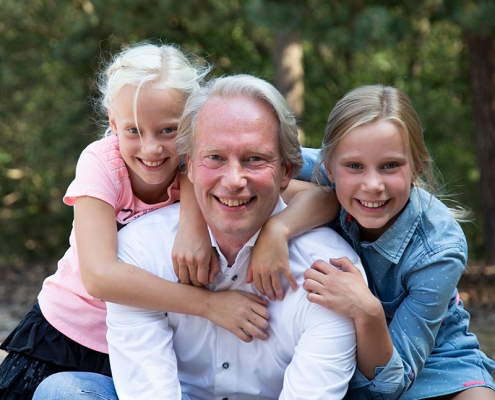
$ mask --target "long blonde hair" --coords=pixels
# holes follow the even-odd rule
[[[107,116],[107,111],[112,109],[115,101],[124,87],[129,86],[137,87],[133,102],[134,106],[134,117],[137,122],[136,106],[140,90],[145,85],[151,85],[158,90],[167,88],[179,90],[184,96],[184,102],[194,92],[199,89],[199,83],[209,72],[210,66],[204,62],[198,62],[199,58],[194,59],[185,55],[176,45],[158,45],[142,42],[126,48],[114,56],[111,61],[98,75],[98,87],[101,97],[96,107],[101,115]],[[109,127],[105,130],[105,136],[109,135],[111,131]]]
[[[386,121],[395,125],[404,135],[408,152],[414,184],[437,196],[442,197],[438,192],[437,176],[432,159],[424,141],[423,130],[420,120],[410,100],[406,94],[397,88],[381,85],[367,85],[355,89],[347,93],[335,106],[329,115],[322,144],[320,165],[327,165],[332,156],[339,141],[353,129],[357,127],[382,121]],[[458,205],[450,209],[456,219],[460,221],[469,221],[469,212]]]

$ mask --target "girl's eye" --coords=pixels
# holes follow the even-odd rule
[[[348,163],[348,168],[353,169],[359,169],[360,167],[360,165],[356,163],[350,163],[349,165]]]
[[[173,132],[177,130],[177,128],[175,127],[169,127],[165,128],[161,131],[167,134],[173,133]]]
[[[398,164],[396,163],[388,163],[384,165],[384,169],[393,169],[398,167]]]
[[[133,134],[139,134],[139,130],[136,128],[130,128],[127,130]]]

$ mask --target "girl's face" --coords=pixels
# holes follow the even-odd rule
[[[357,222],[360,227],[361,239],[371,241],[375,241],[391,226],[401,213],[409,198],[411,184],[414,180],[403,133],[394,124],[384,121],[358,127],[352,130],[339,141],[331,158],[326,164],[330,179],[336,184],[336,195],[341,205]]]
[[[176,156],[175,141],[179,119],[183,110],[184,96],[176,89],[158,89],[145,85],[140,89],[137,101],[136,108],[138,127],[136,124],[133,101],[137,87],[127,86],[122,89],[109,113],[109,119],[112,132],[119,137],[120,152],[127,166],[135,195],[142,200],[149,203],[154,203],[167,200],[167,189],[175,178],[180,159]]]

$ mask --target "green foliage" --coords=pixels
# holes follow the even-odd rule
[[[426,141],[454,199],[475,210],[479,210],[476,193],[479,174],[473,148],[474,128],[468,82],[467,50],[462,39],[463,28],[493,34],[493,1],[428,0],[387,1],[259,0],[198,0],[194,2],[166,0],[76,0],[69,2],[58,0],[0,0],[0,85],[3,95],[0,99],[0,233],[0,262],[12,261],[51,260],[61,257],[67,246],[73,211],[62,203],[63,194],[74,175],[78,154],[103,130],[93,121],[98,118],[91,109],[91,102],[95,95],[94,74],[106,58],[123,46],[144,40],[178,43],[186,51],[195,53],[214,65],[213,75],[247,72],[272,81],[274,71],[272,63],[273,32],[299,28],[303,42],[305,75],[305,114],[302,122],[306,137],[305,146],[319,147],[328,114],[337,100],[348,90],[362,84],[381,83],[396,85],[409,94],[424,124]],[[479,226],[472,224],[465,227],[470,243],[471,254],[480,259],[483,240]]]

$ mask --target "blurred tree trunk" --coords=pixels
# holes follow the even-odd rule
[[[495,264],[495,142],[495,39],[491,37],[484,37],[469,33],[466,36],[469,51],[470,65],[470,82],[473,98],[474,114],[476,125],[476,141],[477,153],[480,171],[480,183],[481,208],[483,215],[484,227],[486,242],[486,259],[489,264]]]
[[[274,81],[275,85],[285,98],[299,122],[302,118],[304,110],[304,83],[303,50],[299,30],[291,30],[283,32],[274,32],[274,55],[275,77]],[[300,143],[304,145],[304,134],[298,123],[299,139]]]

